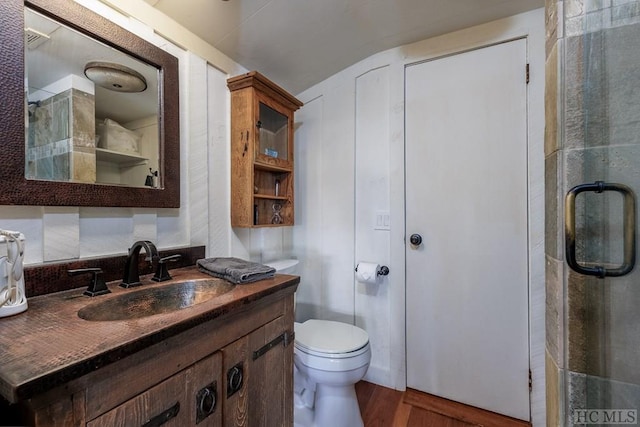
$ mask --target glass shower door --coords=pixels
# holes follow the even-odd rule
[[[640,194],[640,1],[610,0],[564,0],[564,25],[565,37],[563,71],[564,105],[563,118],[565,205],[565,256],[569,268],[564,268],[565,300],[565,425],[638,425],[640,408],[640,266],[636,265],[638,236],[638,213],[635,196]]]

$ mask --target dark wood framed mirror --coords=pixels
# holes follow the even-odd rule
[[[131,207],[174,208],[180,207],[180,148],[178,60],[174,56],[71,0],[3,0],[0,4],[0,38],[2,42],[0,53],[0,161],[0,205]],[[25,138],[29,123],[27,94],[28,90],[25,84],[25,63],[27,38],[25,34],[25,8],[50,19],[123,53],[140,62],[157,69],[157,86],[150,85],[157,93],[157,137],[158,179],[151,185],[127,186],[116,184],[57,181],[38,179],[27,179],[28,167]]]

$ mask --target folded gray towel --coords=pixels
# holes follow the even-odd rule
[[[231,257],[221,257],[217,258],[210,258],[197,260],[198,269],[203,272],[215,277],[224,279],[237,284],[241,284],[253,282],[264,279],[274,277],[275,269],[271,267],[254,262]]]

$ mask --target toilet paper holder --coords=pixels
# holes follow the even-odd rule
[[[388,267],[383,265],[378,268],[377,273],[376,271],[377,276],[384,276],[388,275],[390,270],[389,269]],[[358,267],[356,265],[355,269],[356,273],[358,271]]]

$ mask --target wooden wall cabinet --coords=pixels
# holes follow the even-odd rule
[[[294,155],[293,150],[294,112],[304,104],[259,73],[254,71],[226,80],[231,94],[231,223],[233,227],[250,227],[289,226],[294,224]]]

